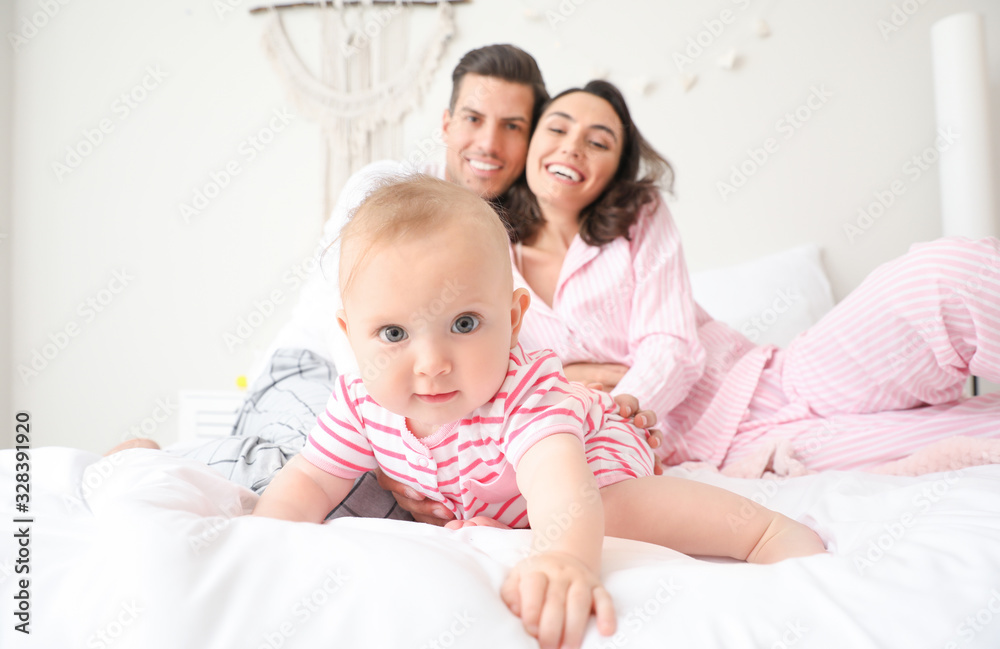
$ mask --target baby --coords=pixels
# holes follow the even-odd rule
[[[654,473],[645,433],[620,417],[610,395],[565,380],[558,359],[549,351],[526,352],[517,344],[518,332],[530,299],[526,289],[513,289],[507,232],[487,202],[455,184],[415,175],[377,188],[360,206],[341,234],[340,285],[344,308],[337,316],[358,360],[362,376],[341,376],[302,453],[286,464],[260,498],[253,515],[319,523],[348,494],[357,476],[376,467],[454,512],[457,518],[534,528],[533,553],[514,567],[502,587],[502,599],[543,647],[579,647],[592,611],[601,634],[610,635],[616,630],[613,605],[600,580],[603,536],[608,535],[660,544],[688,554],[724,556],[761,564],[824,552],[823,543],[811,529],[733,493],[709,485]]]

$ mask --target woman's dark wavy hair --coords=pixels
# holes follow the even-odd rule
[[[604,99],[612,106],[623,125],[624,139],[621,158],[615,175],[600,196],[592,203],[582,210],[579,218],[581,239],[589,245],[600,246],[620,237],[626,238],[642,207],[660,200],[660,189],[671,192],[675,175],[669,162],[648,143],[638,130],[631,118],[626,102],[617,87],[607,81],[595,80],[588,83],[582,88],[571,88],[560,93],[543,105],[542,114],[555,101],[570,93],[585,92]],[[502,212],[512,242],[522,241],[531,237],[544,223],[537,200],[522,176],[506,194]],[[645,173],[639,178],[640,171]]]

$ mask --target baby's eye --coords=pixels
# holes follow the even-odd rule
[[[391,343],[396,343],[404,340],[407,336],[406,331],[401,327],[394,325],[390,325],[381,328],[378,333],[379,338],[384,342]]]
[[[452,326],[452,332],[463,334],[470,333],[479,327],[479,320],[476,316],[469,314],[458,316]]]

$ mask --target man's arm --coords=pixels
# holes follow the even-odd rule
[[[254,509],[252,515],[286,520],[322,523],[328,514],[346,497],[355,481],[330,474],[320,469],[306,460],[300,455],[295,457],[280,470],[263,494]]]

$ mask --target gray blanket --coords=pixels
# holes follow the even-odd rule
[[[193,448],[167,451],[202,461],[227,478],[258,493],[262,493],[278,470],[302,449],[319,413],[324,409],[331,394],[337,373],[331,363],[310,351],[302,349],[279,349],[272,355],[268,367],[250,388],[230,437],[214,440]],[[330,514],[329,519],[344,516],[374,517],[413,520],[409,513],[399,507],[392,495],[379,487],[374,475],[369,472],[360,477],[345,501]]]

